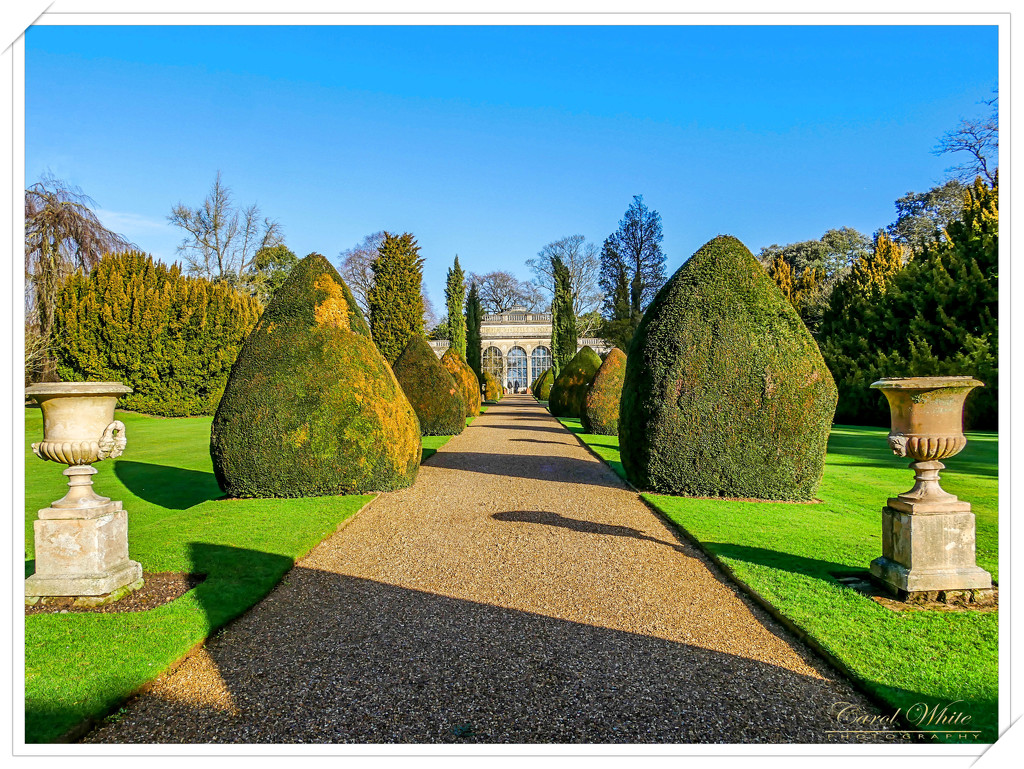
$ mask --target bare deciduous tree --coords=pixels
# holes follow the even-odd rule
[[[550,296],[554,294],[553,258],[558,256],[569,271],[572,305],[581,338],[591,336],[600,324],[593,313],[600,308],[604,298],[599,283],[601,262],[598,248],[592,243],[586,242],[585,236],[577,234],[561,238],[544,246],[535,258],[528,259],[526,263],[535,274],[534,283]]]
[[[972,183],[975,178],[980,175],[991,185],[995,184],[998,167],[998,94],[991,99],[981,102],[991,108],[990,114],[983,118],[962,119],[957,128],[947,132],[932,152],[936,155],[966,153],[969,157],[963,163],[946,169],[956,179],[966,184]]]
[[[33,347],[32,375],[50,379],[54,372],[50,353],[53,317],[57,294],[64,279],[77,268],[90,269],[104,253],[132,248],[133,244],[124,237],[105,228],[90,207],[96,204],[79,189],[47,173],[25,191],[26,351]]]
[[[515,306],[522,305],[529,311],[540,311],[545,305],[545,299],[536,286],[530,282],[520,280],[508,271],[495,271],[483,275],[471,273],[468,280],[469,285],[476,282],[481,303],[486,311],[492,313],[504,312]]]
[[[385,231],[379,231],[364,237],[362,242],[340,253],[339,272],[353,294],[360,308],[368,318],[369,313],[368,296],[374,282],[372,264],[378,255],[378,250],[385,237]]]
[[[173,208],[168,220],[186,231],[187,235],[177,249],[184,257],[189,273],[213,280],[222,280],[236,285],[250,269],[257,251],[283,244],[280,225],[275,221],[262,216],[257,203],[242,209],[234,208],[230,189],[223,184],[219,170],[210,192],[200,207],[192,208],[180,203]]]

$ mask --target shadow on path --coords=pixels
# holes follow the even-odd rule
[[[510,511],[492,514],[491,518],[498,521],[530,523],[563,528],[582,533],[610,536],[626,537],[644,541],[652,542],[670,547],[681,553],[688,554],[685,548],[677,543],[668,542],[646,534],[637,529],[625,526],[599,523],[583,520],[572,519],[553,512],[545,511]]]
[[[831,742],[836,703],[855,697],[847,685],[824,681],[763,662],[651,636],[594,626],[298,566],[259,608],[209,643],[200,658],[133,703],[119,721],[89,735],[87,742],[240,743],[528,743]]]

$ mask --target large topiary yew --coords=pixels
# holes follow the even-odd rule
[[[656,296],[641,321],[629,349],[620,407],[619,432],[622,461],[628,478],[637,488],[682,495],[802,500],[812,499],[822,475],[827,439],[836,404],[836,386],[811,335],[797,313],[747,248],[733,236],[719,236],[706,244],[684,264]]]
[[[421,335],[414,335],[399,356],[393,368],[395,375],[417,415],[422,435],[458,435],[466,426],[465,415],[466,405],[456,382],[434,353],[426,339]]]
[[[392,371],[369,336],[368,326],[345,283],[331,264],[320,254],[310,254],[293,269],[244,343],[235,362],[211,427],[211,453],[215,475],[224,492],[233,497],[295,497],[392,490],[409,486],[416,477],[422,452],[418,419]]]
[[[581,421],[584,432],[603,435],[618,435],[619,410],[627,356],[618,348],[613,348],[606,356],[591,385],[585,398]]]
[[[481,393],[479,380],[466,361],[457,353],[453,347],[449,347],[442,357],[441,362],[458,386],[462,397],[465,403],[465,417],[476,416],[480,414],[481,402]]]
[[[562,369],[551,386],[548,401],[548,407],[552,415],[559,417],[579,417],[582,413],[587,392],[602,364],[601,358],[588,346],[584,346]]]

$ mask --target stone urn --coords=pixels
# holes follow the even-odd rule
[[[991,576],[975,563],[975,520],[970,504],[943,490],[939,482],[939,473],[946,466],[940,461],[958,454],[968,443],[962,429],[964,401],[972,390],[984,384],[968,376],[888,378],[874,382],[871,387],[882,391],[890,404],[891,424],[888,442],[895,455],[913,458],[910,467],[915,473],[915,483],[911,489],[889,499],[883,510],[883,555],[872,562],[871,572],[898,595],[939,591],[954,591],[992,588]]]
[[[127,516],[120,502],[96,495],[91,478],[98,471],[92,465],[102,460],[119,456],[126,447],[125,426],[113,417],[117,396],[132,392],[130,388],[115,382],[62,382],[37,384],[26,389],[26,393],[39,403],[44,421],[43,440],[32,444],[33,452],[42,459],[70,465],[64,472],[70,489],[65,496],[39,511],[34,525],[36,562],[34,574],[26,580],[26,601],[33,601],[44,596],[99,596],[118,595],[142,585],[141,564],[128,559]]]

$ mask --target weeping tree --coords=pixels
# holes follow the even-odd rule
[[[25,191],[26,379],[47,381],[55,378],[55,365],[51,351],[51,342],[56,301],[61,286],[65,279],[77,269],[90,270],[104,253],[126,250],[134,246],[126,238],[104,227],[92,209],[96,203],[79,189],[47,173]]]

